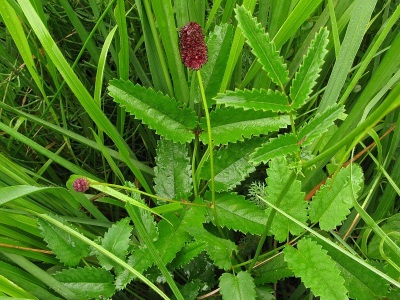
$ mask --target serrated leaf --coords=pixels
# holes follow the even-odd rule
[[[49,247],[59,260],[67,266],[75,266],[79,264],[82,258],[84,258],[88,256],[90,252],[90,249],[88,245],[77,238],[71,235],[64,231],[60,228],[41,219],[38,219],[38,226],[44,239],[47,243]],[[76,229],[65,221],[58,217],[54,216],[52,217],[70,227]]]
[[[101,246],[115,255],[119,258],[125,261],[129,246],[132,227],[129,223],[131,219],[125,218],[113,224],[105,234],[101,241]],[[111,270],[114,266],[117,270],[121,268],[118,264],[109,258],[96,251],[96,255],[99,260],[100,265],[107,270]]]
[[[259,267],[255,268],[253,271],[255,274],[255,282],[257,286],[262,285],[268,283],[275,283],[279,280],[284,278],[293,276],[293,272],[289,268],[286,262],[285,263],[283,252],[281,254],[273,258],[268,260],[268,262]]]
[[[256,294],[254,280],[248,272],[241,271],[235,275],[228,273],[221,274],[219,286],[221,290],[222,299],[232,300],[230,299],[241,300],[247,300],[256,299]]]
[[[141,249],[135,248],[132,252],[128,259],[127,258],[127,263],[140,273],[143,274],[143,272],[154,264],[154,262],[151,257],[148,253],[147,249]],[[115,280],[115,286],[117,290],[121,290],[125,288],[127,284],[129,284],[136,276],[128,270],[124,269],[123,271],[118,273]]]
[[[278,112],[290,112],[291,108],[289,105],[287,96],[279,91],[275,91],[262,89],[258,90],[255,89],[251,90],[240,90],[236,89],[235,91],[228,91],[223,94],[219,94],[214,98],[217,104],[223,104],[226,106],[231,106],[237,108],[249,109],[258,110]]]
[[[206,211],[205,207],[193,205],[189,207],[185,205],[184,209],[179,212],[180,216],[175,213],[164,214],[164,216],[169,222],[165,220],[160,221],[158,226],[159,228],[159,239],[154,244],[165,264],[170,263],[185,244],[191,240],[191,236],[186,232],[186,228],[192,226],[197,226],[201,227],[205,220]],[[201,200],[195,200],[195,204],[202,204]]]
[[[332,259],[322,247],[315,242],[309,239],[301,239],[297,245],[297,250],[291,246],[287,245],[283,251],[285,259],[297,278],[300,277],[304,285],[308,288],[310,288],[314,295],[319,296],[323,299],[338,300],[343,300],[348,299],[347,295],[347,291],[344,285],[344,280],[334,262]]]
[[[335,120],[340,119],[344,119],[345,111],[343,105],[334,104],[321,113],[319,113],[316,115],[301,128],[298,133],[298,141],[301,142],[303,147],[310,144],[317,138],[323,134],[328,131],[329,128],[333,125]]]
[[[297,137],[293,134],[287,134],[283,135],[278,135],[278,138],[271,139],[260,147],[255,150],[250,156],[250,160],[253,164],[257,165],[262,163],[266,163],[270,160],[276,157],[289,155],[298,152],[300,149],[297,142]]]
[[[152,88],[147,89],[139,85],[134,85],[132,82],[120,80],[112,80],[108,88],[109,94],[113,97],[115,102],[119,103],[123,107],[125,107],[126,111],[134,115],[150,128],[155,130],[157,134],[164,136],[166,139],[181,143],[190,142],[194,137],[193,131],[197,124],[197,119],[194,111],[187,108],[181,108],[181,103],[159,92],[155,92]]]
[[[349,297],[353,299],[361,300],[378,299],[384,299],[389,289],[389,283],[372,271],[363,265],[357,262],[322,240],[318,240],[317,243],[321,244],[322,246],[335,261],[345,281],[345,286],[349,292]]]
[[[214,262],[216,266],[220,268],[225,270],[229,270],[232,268],[232,264],[231,260],[233,251],[238,251],[236,244],[229,240],[217,237],[210,233],[202,227],[187,227],[186,230],[189,234],[193,236],[197,241],[201,241],[206,243],[206,250],[209,256]]]
[[[218,193],[216,196],[215,207],[218,219],[218,224],[229,229],[238,230],[244,233],[249,233],[261,235],[264,231],[267,218],[266,217],[264,211],[252,202],[244,198],[246,197],[233,193]],[[205,198],[211,199],[210,193],[206,193]]]
[[[255,138],[232,144],[228,144],[228,146],[220,148],[214,155],[214,171],[215,191],[226,191],[230,190],[236,186],[255,170],[254,164],[249,162],[249,155],[266,140],[263,138]],[[211,179],[210,168],[210,161],[207,159],[202,168],[200,174],[200,178],[207,180]]]
[[[72,291],[81,297],[85,299],[90,299],[102,297],[107,298],[111,297],[115,293],[115,289],[113,283],[114,278],[110,272],[106,270],[101,268],[86,267],[84,268],[71,269],[66,269],[53,275],[57,280],[61,282]]]
[[[277,157],[270,162],[270,166],[267,172],[266,186],[265,191],[268,196],[269,201],[302,223],[306,223],[307,219],[307,203],[304,199],[304,194],[301,190],[301,182],[296,179],[291,183],[290,187],[286,186],[292,172],[289,168],[285,157]],[[273,219],[270,230],[269,232],[275,235],[275,239],[281,242],[287,239],[289,232],[294,235],[297,235],[303,232],[302,228],[281,214],[276,214]],[[268,217],[271,212],[272,214],[272,208],[268,207],[265,211]],[[280,199],[283,190],[285,193],[282,199]]]
[[[250,12],[243,6],[238,6],[235,10],[236,14],[236,18],[238,21],[238,25],[242,30],[243,34],[247,40],[246,42],[251,46],[253,54],[258,58],[258,60],[273,82],[282,87],[288,81],[288,73],[286,63],[285,65],[284,60],[276,49],[275,44],[271,41],[268,34],[264,30],[263,26],[257,22],[257,19],[252,17]]]
[[[231,108],[220,108],[210,113],[212,136],[215,145],[234,143],[238,141],[242,141],[246,138],[250,138],[252,136],[258,136],[262,134],[266,134],[272,131],[276,131],[290,124],[290,120],[288,115],[281,115],[271,112],[256,111]],[[200,139],[203,143],[208,144],[208,134],[207,130],[206,119],[202,118],[200,126],[203,131],[200,135]]]
[[[154,189],[159,196],[171,199],[187,199],[191,196],[192,184],[190,159],[188,156],[188,149],[186,144],[180,144],[161,138],[157,144],[157,152],[155,172],[155,176],[154,180],[155,184]]]
[[[295,110],[299,108],[305,104],[315,85],[323,64],[324,62],[324,58],[327,52],[326,47],[328,43],[328,37],[329,33],[326,28],[321,28],[319,32],[315,36],[314,40],[310,44],[309,48],[301,66],[295,75],[290,90],[290,95],[292,102],[292,106]]]
[[[199,254],[205,250],[205,246],[206,246],[205,242],[199,241],[195,241],[185,244],[185,245],[177,254],[174,260],[171,262],[170,267],[174,269],[180,267],[181,267],[187,264],[193,259],[199,255]]]
[[[201,280],[197,279],[191,281],[186,283],[180,290],[185,300],[196,300],[196,298],[198,295],[200,291],[204,286],[205,284]]]
[[[346,217],[350,213],[350,209],[353,205],[353,197],[357,200],[357,193],[361,190],[363,183],[363,175],[362,170],[358,165],[353,164],[339,171],[334,178],[329,178],[316,194],[311,201],[309,211],[310,220],[313,222],[319,222],[319,227],[323,230],[330,230],[336,228]]]

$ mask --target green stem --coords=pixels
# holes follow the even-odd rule
[[[194,197],[196,198],[198,195],[198,189],[196,171],[196,158],[199,144],[199,140],[197,135],[194,142],[194,147],[192,157],[192,177],[193,185]]]
[[[215,178],[214,169],[213,143],[211,128],[210,115],[209,115],[207,102],[204,90],[204,88],[200,71],[197,71],[197,73],[199,84],[201,94],[203,102],[204,110],[206,119],[208,135],[208,146],[209,150],[210,166],[211,182],[212,204],[212,208],[214,213],[215,221],[217,222],[216,216],[215,203],[215,183],[214,176]]]

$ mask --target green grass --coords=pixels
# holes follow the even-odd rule
[[[390,299],[399,299],[400,257],[399,245],[400,153],[400,6],[398,1],[352,0],[245,1],[146,0],[76,1],[0,0],[0,297],[35,299],[96,299],[95,292],[117,299],[151,299],[240,298],[244,292],[249,299],[331,299],[322,274],[311,278],[292,263],[299,254],[314,257],[328,267],[334,260],[331,287],[338,292],[335,297],[359,298],[359,285],[374,287],[366,295]],[[201,24],[208,45],[209,61],[197,74],[182,64],[179,52],[179,29],[191,20]],[[323,194],[334,188],[339,190],[332,205],[343,218],[333,227],[324,227],[324,218],[311,217],[314,203],[327,200]],[[312,87],[312,92],[295,104],[291,88],[299,71],[309,66],[311,76],[302,83]],[[283,110],[267,106],[254,96],[268,89],[289,101]],[[312,41],[322,28],[327,28],[327,47],[312,50]],[[72,187],[76,177],[87,177],[93,186],[84,193],[78,193]],[[313,141],[296,140],[305,130],[316,132]],[[317,118],[329,109],[335,114],[332,121]],[[311,51],[316,59],[301,67],[304,57]],[[250,13],[262,27],[254,27],[245,15]],[[346,180],[341,177],[347,166],[355,169]],[[276,165],[288,172],[280,175]],[[279,227],[288,224],[284,235]],[[314,120],[316,128],[306,128]],[[295,214],[305,210],[304,218]],[[297,212],[290,211],[298,204]]]

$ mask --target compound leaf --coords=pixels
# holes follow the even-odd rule
[[[187,144],[181,144],[161,138],[158,142],[157,147],[157,152],[155,172],[155,176],[154,180],[155,184],[154,189],[159,196],[171,199],[187,199],[191,194],[192,184],[190,160],[188,156]]]
[[[201,227],[188,227],[186,229],[188,233],[194,237],[198,241],[203,241],[206,245],[205,249],[209,256],[214,262],[215,265],[220,268],[225,270],[229,270],[232,268],[232,264],[231,259],[233,251],[238,251],[236,244],[229,240],[220,238],[215,236],[203,228]]]
[[[132,227],[129,223],[131,219],[125,218],[113,224],[105,234],[101,241],[102,247],[109,251],[124,261],[128,252]],[[101,266],[107,270],[111,270],[113,267],[117,269],[121,268],[118,264],[109,258],[96,251],[97,258],[98,258]]]
[[[253,164],[257,165],[261,163],[266,163],[270,160],[276,157],[283,156],[298,152],[300,149],[297,142],[297,137],[293,134],[287,134],[283,135],[279,135],[277,138],[271,139],[260,147],[255,150],[250,156],[250,160]]]
[[[323,230],[330,230],[336,228],[346,217],[350,213],[350,209],[353,205],[353,198],[357,198],[357,194],[361,190],[363,183],[363,175],[362,170],[357,164],[353,164],[340,170],[334,178],[329,178],[313,198],[310,204],[309,214],[311,222],[319,222],[319,227]]]
[[[75,266],[79,264],[82,258],[84,258],[88,256],[90,252],[90,249],[88,245],[77,238],[71,235],[60,228],[41,219],[38,219],[38,226],[44,239],[47,243],[49,247],[59,260],[67,266]],[[54,216],[52,217],[72,228],[74,227],[72,226],[62,219],[58,217]]]
[[[264,211],[252,202],[244,198],[246,197],[233,193],[220,193],[216,195],[215,207],[218,219],[218,224],[227,228],[240,231],[244,233],[249,233],[261,235],[265,229],[266,217]],[[212,198],[209,193],[204,196],[208,199]]]
[[[293,271],[296,277],[300,277],[304,285],[308,288],[310,288],[314,295],[319,296],[323,299],[340,300],[348,299],[347,295],[347,291],[344,285],[344,280],[334,262],[324,249],[314,241],[310,239],[301,239],[297,245],[297,250],[290,245],[286,245],[284,252],[284,257],[288,264],[290,269]]]
[[[253,164],[249,162],[249,155],[265,141],[265,138],[256,138],[245,140],[244,142],[232,143],[225,147],[220,148],[214,155],[214,169],[215,191],[227,191],[232,189],[247,177],[251,173],[256,170]],[[202,168],[200,174],[200,178],[207,180],[211,179],[210,168],[210,161],[207,159]]]
[[[288,103],[288,99],[286,95],[278,91],[267,90],[263,89],[257,90],[256,89],[250,90],[238,90],[233,91],[228,91],[223,94],[219,94],[214,98],[217,104],[223,104],[226,106],[231,106],[237,108],[249,109],[258,110],[280,112],[289,112],[291,108]]]
[[[289,168],[285,157],[278,157],[271,160],[269,168],[267,172],[267,177],[266,181],[267,185],[265,189],[269,201],[299,221],[303,223],[307,222],[307,203],[304,199],[304,194],[301,190],[301,182],[295,179],[288,188],[287,183],[289,180],[292,172]],[[271,225],[270,232],[275,235],[275,239],[282,242],[287,239],[289,232],[294,235],[300,234],[303,230],[300,226],[280,214],[276,214]],[[273,210],[269,207],[265,210],[268,217]],[[281,200],[282,194],[285,194]]]
[[[247,272],[241,271],[236,276],[229,273],[225,273],[221,275],[219,285],[221,289],[222,299],[249,300],[256,299],[256,294],[254,281],[251,275]]]
[[[244,138],[249,138],[252,136],[256,136],[287,127],[290,123],[289,115],[279,115],[272,112],[268,112],[248,110],[229,108],[220,108],[210,113],[212,136],[215,145],[226,144],[244,140]],[[208,134],[207,129],[206,120],[204,117],[201,121],[200,126],[203,131],[200,135],[200,139],[203,143],[208,144]]]
[[[316,35],[310,46],[301,66],[295,75],[290,90],[290,96],[292,101],[292,105],[293,109],[297,109],[304,105],[312,91],[321,70],[322,65],[325,61],[323,59],[327,52],[326,47],[328,43],[328,37],[329,33],[326,28],[321,28],[319,32]]]
[[[333,125],[335,120],[340,119],[344,119],[345,115],[345,111],[343,105],[334,104],[321,113],[318,113],[299,130],[298,135],[298,141],[302,143],[302,147],[310,144],[317,138],[327,131]]]
[[[180,108],[181,104],[174,99],[155,91],[151,88],[147,89],[139,85],[134,85],[132,82],[120,80],[112,80],[108,88],[109,94],[113,97],[115,102],[119,103],[123,107],[130,113],[156,131],[156,133],[163,136],[167,139],[182,143],[190,142],[194,137],[193,131],[197,124],[197,119],[193,110],[186,108]]]
[[[288,74],[287,67],[279,53],[276,49],[275,44],[270,39],[268,34],[264,30],[262,25],[257,22],[256,18],[253,18],[250,13],[244,6],[238,6],[235,10],[239,26],[242,30],[243,34],[247,40],[247,42],[252,49],[252,51],[271,79],[274,82],[281,87],[288,81]]]
[[[53,275],[57,280],[61,282],[72,291],[84,299],[96,299],[101,297],[108,298],[112,296],[116,292],[113,284],[114,278],[110,272],[102,268],[84,267],[86,268],[66,269]]]

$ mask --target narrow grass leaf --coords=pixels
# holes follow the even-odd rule
[[[290,92],[290,96],[292,103],[292,108],[295,110],[301,107],[306,103],[311,92],[316,83],[319,73],[324,62],[324,57],[327,52],[326,47],[328,43],[328,37],[329,33],[326,28],[322,28],[316,35],[314,39],[311,43],[302,64],[296,74],[291,85]]]
[[[266,163],[270,160],[276,157],[292,154],[298,152],[300,149],[297,143],[297,137],[293,134],[286,134],[284,135],[280,135],[276,138],[271,139],[260,147],[255,150],[250,156],[250,161],[256,165],[262,163]]]
[[[157,144],[157,152],[154,183],[155,183],[154,189],[159,196],[171,199],[187,199],[191,196],[192,186],[191,167],[190,160],[188,156],[188,148],[186,144],[180,144],[161,138]]]
[[[215,207],[219,226],[223,227],[244,233],[248,233],[260,235],[264,232],[267,219],[263,210],[252,202],[246,199],[242,196],[235,193],[218,193],[216,196],[216,202]],[[211,199],[210,195],[206,194],[205,199]]]
[[[47,243],[49,247],[59,260],[67,266],[76,266],[80,263],[82,259],[88,256],[90,252],[89,246],[77,238],[73,236],[56,226],[41,219],[38,219],[38,226],[41,231],[43,238]],[[73,227],[66,222],[59,218],[56,218],[65,225],[76,231],[78,230]]]
[[[292,109],[289,105],[287,96],[279,91],[275,91],[262,89],[258,90],[255,89],[251,90],[238,90],[233,91],[228,91],[223,94],[219,94],[214,98],[217,104],[223,104],[226,106],[231,106],[237,108],[249,109],[258,110],[278,112],[288,112]]]
[[[258,136],[262,134],[266,134],[272,131],[276,131],[290,124],[290,120],[288,115],[278,115],[277,113],[229,108],[220,108],[210,113],[212,135],[215,145],[225,145],[229,143],[234,143],[238,141],[242,141],[246,138],[250,138],[252,136]],[[200,126],[203,131],[200,135],[200,139],[203,143],[208,144],[208,134],[207,130],[206,119],[202,118]]]
[[[254,280],[249,273],[244,271],[240,271],[237,275],[226,273],[222,274],[219,285],[221,289],[222,298],[227,300],[231,299],[240,300],[251,300],[256,299],[256,294]]]
[[[319,112],[323,111],[328,107],[334,104],[337,100],[345,83],[345,81],[352,66],[355,57],[359,50],[360,45],[364,36],[373,11],[378,0],[356,0],[350,21],[348,25],[346,33],[341,46],[340,51],[331,74],[323,97],[318,108]]]
[[[293,271],[296,277],[300,277],[305,286],[311,289],[315,296],[319,296],[323,299],[342,300],[348,300],[347,291],[344,285],[344,280],[334,262],[332,259],[322,247],[310,239],[301,239],[297,245],[297,250],[291,246],[287,245],[284,250],[284,257],[288,264],[290,269]]]
[[[130,220],[129,218],[124,218],[111,226],[101,239],[100,243],[103,248],[111,252],[119,258],[126,261],[126,257],[130,243],[130,239],[132,228],[133,227],[129,224]],[[105,256],[97,252],[96,255],[99,260],[100,265],[107,270],[111,270],[112,268],[121,269],[119,265],[112,260]]]
[[[134,85],[132,82],[119,80],[112,80],[108,88],[110,94],[116,102],[125,107],[127,111],[133,114],[145,124],[167,139],[181,143],[190,142],[194,137],[194,133],[191,131],[195,129],[197,123],[194,111],[187,108],[185,109],[180,108],[180,104],[173,99],[165,95],[156,92],[152,89],[147,89],[138,85]]]
[[[232,262],[231,260],[233,251],[237,252],[238,250],[236,244],[229,240],[217,237],[201,227],[187,227],[186,231],[196,239],[196,241],[203,242],[206,244],[206,250],[211,259],[213,260],[215,265],[220,268],[226,270],[230,270],[232,267]]]
[[[266,181],[267,185],[265,191],[268,196],[268,198],[273,204],[278,203],[280,208],[304,224],[307,220],[307,203],[304,199],[304,192],[301,191],[301,182],[295,179],[285,193],[284,199],[280,199],[282,193],[285,187],[284,183],[288,181],[291,173],[285,157],[276,157],[270,162],[270,166],[267,172],[267,177]],[[295,223],[284,216],[279,214],[276,214],[273,220],[269,232],[275,235],[275,239],[282,242],[288,238],[289,232],[293,235],[297,235],[303,232],[303,229]],[[269,216],[273,211],[270,207],[265,210],[267,216]]]
[[[61,282],[72,291],[81,297],[88,299],[99,298],[103,297],[108,298],[112,296],[115,292],[115,288],[113,284],[114,277],[110,272],[102,268],[86,267],[84,268],[68,269],[58,272],[53,275],[57,280]]]
[[[251,16],[250,12],[243,6],[238,6],[235,10],[239,26],[242,30],[247,42],[251,47],[254,54],[270,77],[275,83],[281,87],[288,81],[288,71],[284,60],[276,50],[276,46],[265,32],[261,24],[257,22],[257,20]]]
[[[362,169],[357,165],[353,164],[341,169],[333,178],[329,178],[313,198],[310,204],[309,214],[311,222],[319,222],[319,227],[324,230],[332,230],[342,222],[350,212],[350,208],[353,207],[353,198],[357,199],[359,193],[363,185],[363,176]]]
[[[302,145],[303,147],[312,143],[319,137],[326,133],[331,126],[334,125],[334,121],[338,119],[344,120],[346,115],[344,107],[341,105],[335,104],[327,108],[324,112],[318,113],[310,120],[304,125],[300,129],[298,133],[298,140]]]
[[[266,140],[263,138],[254,138],[240,142],[229,144],[225,147],[221,147],[214,155],[214,171],[215,191],[227,191],[232,189],[239,184],[255,170],[253,163],[249,162],[249,155],[258,147]],[[210,160],[207,160],[201,169],[200,174],[200,178],[207,180],[210,180],[211,176],[210,171]]]

